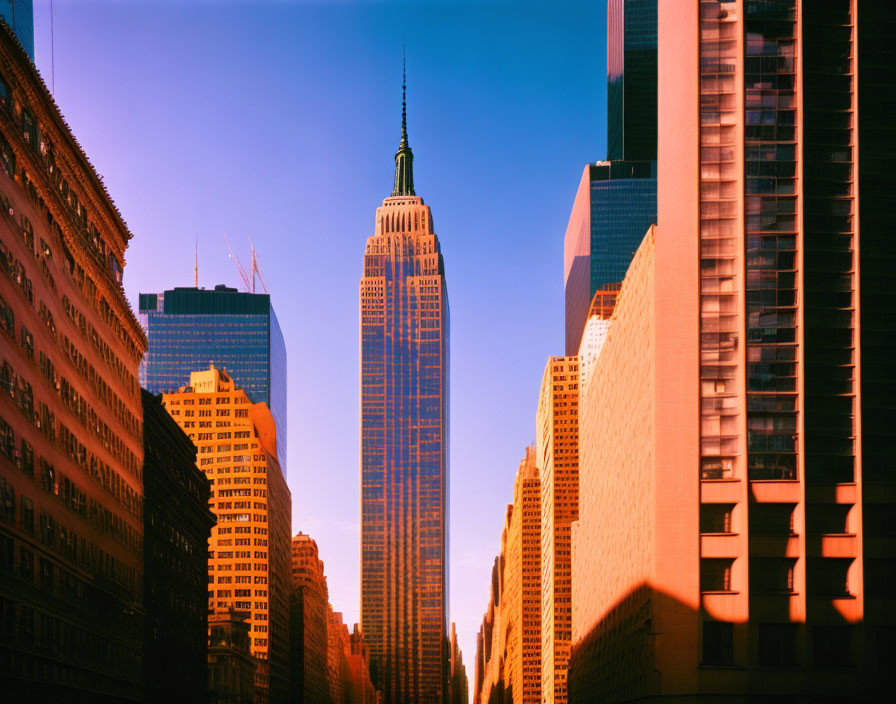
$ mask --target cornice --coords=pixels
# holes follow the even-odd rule
[[[129,229],[100,176],[90,161],[61,112],[58,106],[39,73],[15,35],[5,22],[0,19],[0,36],[7,41],[1,41],[3,68],[13,70],[19,79],[17,87],[25,92],[34,101],[28,106],[35,110],[39,108],[55,129],[57,140],[53,140],[56,146],[65,143],[80,168],[89,178],[91,187],[100,197],[103,207],[93,194],[92,198],[95,212],[99,213],[105,210],[113,230],[121,234],[125,245],[133,237]],[[7,50],[7,43],[13,46],[12,51]]]
[[[56,166],[62,173],[67,172],[69,182],[79,184],[82,203],[86,195],[91,212],[104,219],[104,233],[116,233],[112,244],[116,245],[117,253],[124,266],[124,250],[132,236],[104,186],[65,122],[42,80],[15,37],[4,23],[0,20],[0,67],[14,82],[14,89],[32,99],[29,106],[45,134],[47,121],[39,118],[50,116],[56,132],[47,135],[53,143]],[[9,141],[18,162],[27,161],[30,178],[43,187],[44,204],[58,223],[68,225],[61,228],[73,257],[84,270],[100,274],[93,277],[98,290],[116,311],[129,330],[133,343],[141,354],[145,352],[148,344],[145,333],[139,324],[118,283],[114,280],[106,262],[95,252],[81,231],[82,227],[63,202],[61,196],[47,174],[44,165],[30,146],[24,143],[23,138],[15,123],[14,106],[10,106],[11,111],[0,118],[7,121],[13,139]],[[75,177],[71,161],[80,162],[80,171],[92,179],[92,189],[83,189],[83,179]],[[19,54],[17,65],[7,51],[5,39],[14,38]],[[39,95],[31,88],[35,83],[42,88],[43,95]],[[53,109],[40,111],[37,106],[44,102]],[[23,56],[31,74],[21,68]],[[101,199],[106,208],[98,205],[97,196]]]

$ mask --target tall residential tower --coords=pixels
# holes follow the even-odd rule
[[[449,315],[444,265],[430,210],[415,193],[403,100],[401,144],[396,155],[394,190],[376,213],[375,234],[367,239],[360,293],[361,358],[362,630],[369,644],[373,682],[388,704],[431,704],[443,702],[447,697],[448,525],[448,371]]]

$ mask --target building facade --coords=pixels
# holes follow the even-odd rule
[[[607,10],[608,80],[607,160],[585,166],[572,208],[564,242],[564,267],[566,355],[577,354],[593,295],[608,286],[619,286],[648,226],[656,223],[657,93],[657,0],[609,0]]]
[[[657,137],[657,0],[609,0],[607,15],[607,100],[608,108],[607,131],[607,159],[611,161],[652,161],[656,159]]]
[[[581,701],[593,701],[594,691],[607,691],[606,702],[687,695],[708,701],[723,694],[757,702],[777,694],[805,700],[868,700],[889,690],[882,657],[893,631],[893,544],[891,475],[892,408],[887,406],[894,361],[881,344],[894,333],[893,316],[883,313],[895,294],[882,275],[895,256],[884,244],[883,199],[894,181],[887,163],[895,151],[885,116],[894,104],[893,12],[878,3],[738,0],[692,3],[693,12],[659,4],[659,188],[652,303],[629,304],[626,284],[597,366],[605,390],[582,402],[605,420],[588,423],[593,440],[583,439],[583,507],[595,500],[594,519],[627,521],[624,530],[587,530],[584,514],[578,527],[590,536],[591,582],[603,585],[580,603],[591,605],[592,624],[583,623],[583,664]],[[644,655],[640,671],[617,658],[612,674],[607,664],[612,653],[638,648]],[[644,431],[633,437],[609,417],[623,411]],[[612,438],[623,451],[586,458]],[[647,317],[654,332],[652,351],[644,337]]]
[[[0,391],[0,617],[0,675],[7,700],[87,702],[139,701],[143,695],[143,457],[142,406],[136,371],[147,342],[121,290],[124,255],[131,235],[97,175],[71,133],[31,61],[5,24],[0,23]]]
[[[327,626],[328,590],[323,563],[319,557],[317,544],[310,536],[300,532],[292,540],[292,589],[290,611],[290,650],[292,685],[291,700],[297,704],[327,704],[329,700],[327,673]]]
[[[291,495],[280,469],[275,452],[277,428],[265,403],[253,403],[228,373],[211,365],[208,370],[191,372],[188,385],[173,393],[163,395],[163,402],[171,416],[198,448],[198,464],[211,483],[210,509],[218,517],[208,547],[208,605],[210,611],[233,609],[246,613],[250,628],[250,649],[257,662],[255,677],[255,700],[257,704],[287,702],[289,689],[289,632]]]
[[[208,479],[196,466],[196,447],[160,404],[162,399],[142,390],[144,446],[144,498],[143,505],[145,572],[144,578],[145,638],[143,665],[146,683],[145,702],[159,704],[181,701],[201,701],[207,697],[208,573],[208,541],[216,518],[208,509],[210,491]]]
[[[256,661],[250,650],[251,638],[247,612],[238,612],[230,608],[225,610],[212,610],[208,618],[209,629],[208,636],[208,690],[207,701],[211,704],[255,704],[255,679]]]
[[[544,371],[536,420],[536,461],[539,467],[541,499],[541,699],[547,704],[567,704],[567,674],[572,636],[571,581],[571,526],[578,517],[578,484],[579,460],[578,439],[579,357],[575,356],[549,357]]]
[[[458,643],[455,624],[452,622],[451,626],[449,647],[450,651],[449,699],[450,704],[468,704],[469,698],[469,685],[461,650]]]
[[[228,372],[253,403],[266,403],[277,426],[277,456],[285,475],[287,440],[287,362],[285,344],[269,295],[243,292],[218,284],[213,290],[179,287],[160,293],[140,293],[139,298],[139,317],[147,335],[149,345],[140,367],[140,385],[153,393],[171,393],[188,384],[191,372],[207,368],[210,363]]]
[[[577,353],[590,303],[597,292],[618,287],[647,228],[656,221],[656,161],[606,161],[586,166],[574,202],[564,241],[564,270],[566,354],[573,355]]]
[[[33,0],[0,0],[0,20],[5,21],[33,63],[35,58],[34,49],[33,4]]]
[[[429,207],[414,193],[411,153],[403,114],[401,145],[396,155],[395,187],[376,214],[375,234],[367,239],[360,291],[361,323],[361,486],[362,515],[361,576],[361,626],[370,647],[372,680],[389,704],[430,704],[443,702],[447,696],[448,548],[448,385],[449,314],[444,264]]]
[[[514,704],[540,704],[542,683],[542,559],[542,484],[536,461],[536,447],[530,446],[520,464],[514,484],[514,503],[507,507],[500,553],[494,564],[489,604],[479,633],[477,659],[477,679],[474,699],[483,704],[510,702]]]

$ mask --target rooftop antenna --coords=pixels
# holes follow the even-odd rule
[[[251,292],[255,294],[255,278],[256,272],[266,294],[269,292],[265,282],[258,262],[256,249],[254,248],[254,244],[250,237],[250,244],[252,260],[251,266],[252,284],[252,288]]]
[[[53,0],[50,0],[50,13],[51,35],[51,93],[55,96],[55,51],[54,28],[54,13]],[[15,7],[15,2],[13,2],[13,10]]]
[[[198,289],[198,233],[197,231],[195,242],[194,270],[194,287]]]
[[[250,291],[254,292],[254,281],[252,287],[250,284],[249,279],[243,267],[230,246],[226,233],[224,233],[225,242],[227,246],[229,257],[234,262],[240,277],[245,287],[247,292]]]

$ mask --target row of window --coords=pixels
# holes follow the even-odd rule
[[[758,623],[757,628],[757,654],[759,667],[794,667],[800,665],[798,646],[799,623]],[[809,654],[812,667],[843,668],[852,666],[852,627],[847,625],[811,626],[809,630]],[[733,623],[707,620],[703,622],[702,637],[702,665],[713,667],[731,667],[736,665]]]

